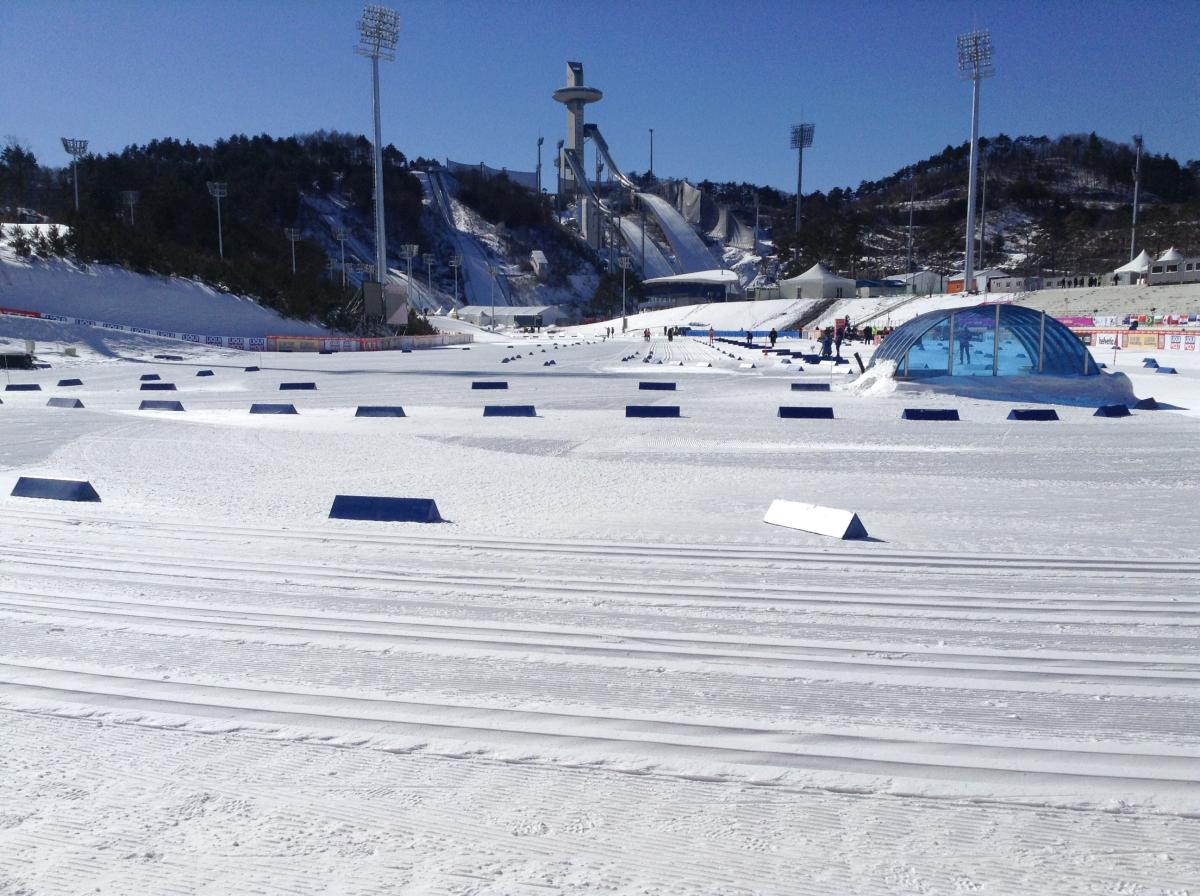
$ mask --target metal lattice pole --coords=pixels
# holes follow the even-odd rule
[[[366,5],[358,24],[360,39],[355,51],[372,60],[374,142],[374,197],[376,256],[376,272],[379,282],[383,282],[387,269],[386,235],[384,209],[382,147],[379,78],[379,59],[394,61],[399,29],[399,15],[396,11],[375,5]]]
[[[74,187],[74,202],[75,210],[78,214],[80,207],[77,162],[87,151],[88,143],[87,139],[71,138],[61,138],[64,149],[72,158],[72,179]]]
[[[966,236],[963,289],[973,291],[975,267],[975,222],[978,156],[979,102],[981,80],[994,74],[990,33],[985,29],[962,34],[957,38],[958,64],[962,77],[972,81],[972,108]]]
[[[223,261],[223,232],[221,212],[221,199],[228,195],[228,185],[224,182],[209,181],[207,184],[207,189],[211,196],[215,197],[217,208],[217,213],[219,256]]]

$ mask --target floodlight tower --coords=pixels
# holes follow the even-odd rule
[[[1136,154],[1134,173],[1134,188],[1130,256],[1131,262],[1135,256],[1136,250],[1136,234],[1140,181],[1140,162],[1143,146],[1143,137],[1136,134],[1133,138]]]
[[[490,284],[491,318],[491,329],[495,331],[495,278],[497,271],[495,264],[489,262],[487,265],[487,270],[489,274]]]
[[[374,198],[376,250],[376,269],[378,281],[382,283],[387,271],[386,239],[384,213],[381,123],[380,116],[379,59],[394,61],[399,28],[399,12],[376,5],[368,5],[364,7],[358,26],[360,37],[356,52],[372,60],[374,135]]]
[[[622,271],[622,314],[623,322],[627,314],[626,297],[626,274],[631,266],[631,258],[627,255],[622,253],[619,259],[619,265]]]
[[[419,246],[415,244],[403,244],[400,250],[401,257],[404,258],[407,264],[407,271],[406,290],[411,300],[412,288],[412,264],[413,260],[419,253]]]
[[[74,197],[75,211],[78,212],[80,207],[77,170],[77,160],[86,153],[88,145],[87,139],[69,138],[61,138],[64,149],[72,158],[72,178],[74,186]]]
[[[587,104],[599,101],[603,95],[600,90],[584,86],[583,65],[579,62],[567,62],[567,85],[553,92],[553,99],[565,105],[567,109],[567,127],[565,149],[560,151],[559,166],[561,180],[566,181],[568,187],[574,187],[575,193],[579,191],[573,171],[563,158],[563,153],[573,150],[583,171],[584,129],[584,109]]]
[[[975,259],[974,248],[978,153],[978,127],[980,86],[981,80],[994,74],[992,43],[987,28],[958,35],[957,42],[958,63],[961,77],[972,81],[972,115],[970,145],[968,196],[963,291],[973,290]]]
[[[296,252],[295,247],[297,242],[301,236],[300,230],[296,228],[285,228],[285,236],[291,244],[292,274],[295,274],[297,270],[296,265]]]
[[[811,123],[800,123],[793,126],[791,130],[791,148],[798,150],[798,165],[795,219],[795,230],[799,232],[801,225],[801,206],[803,159],[804,150],[812,146],[815,126]]]
[[[435,254],[427,252],[422,255],[422,259],[426,265],[427,269],[427,292],[432,299],[432,293],[431,276],[432,264],[435,258]]]
[[[134,210],[135,206],[140,199],[140,195],[139,191],[131,190],[126,190],[121,192],[122,202],[129,208],[130,222],[130,226],[134,226]]]
[[[454,271],[454,298],[456,305],[458,301],[458,274],[463,262],[463,258],[461,254],[453,254],[449,260],[449,264]]]
[[[342,284],[343,290],[346,286],[346,272],[345,249],[345,242],[348,237],[348,233],[343,229],[339,228],[334,233],[334,238],[340,243],[340,248],[342,275]]]
[[[542,147],[544,143],[544,136],[539,136],[537,140],[537,156],[536,179],[537,195],[541,203],[542,187]]]
[[[221,214],[221,199],[228,195],[228,187],[226,182],[217,182],[209,181],[206,185],[209,193],[216,199],[217,207],[218,229],[219,255],[223,260],[223,238]]]

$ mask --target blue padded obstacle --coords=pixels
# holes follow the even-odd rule
[[[317,389],[315,382],[282,382],[279,386],[280,391],[312,391]]]
[[[399,406],[358,406],[355,417],[406,417],[403,407]]]
[[[244,372],[259,372],[261,367],[256,366],[248,366],[244,368]]]
[[[1094,416],[1103,417],[1110,417],[1114,418],[1131,416],[1129,409],[1123,405],[1109,405],[1099,407],[1094,414]]]
[[[205,377],[214,376],[214,371],[205,369],[207,370],[198,370],[195,376],[200,377]]]
[[[508,386],[507,381],[473,381],[470,387],[474,390],[507,390]]]
[[[336,495],[328,518],[390,522],[408,522],[431,523],[441,522],[442,518],[435,501],[431,499],[383,497],[351,495]]]
[[[182,361],[183,357],[178,355],[168,354],[159,354],[153,356],[155,359],[171,361]]]
[[[779,418],[796,419],[834,419],[833,407],[807,406],[779,406],[778,411]]]
[[[52,397],[47,402],[47,407],[68,408],[84,408],[84,404],[81,400],[72,398]]]
[[[72,378],[70,379],[62,379],[58,381],[57,386],[60,387],[83,386],[82,379]]]
[[[151,373],[140,375],[140,381],[144,382],[151,381],[157,381],[161,380],[160,374]]]
[[[791,391],[803,391],[826,392],[830,392],[830,384],[826,383],[791,383]]]
[[[143,400],[139,406],[139,410],[149,410],[174,411],[183,412],[185,409],[180,401],[172,400]]]
[[[332,349],[323,348],[319,350],[319,354],[326,355],[330,355],[336,352]]]
[[[639,390],[650,391],[676,391],[677,386],[675,382],[651,382],[641,381],[639,384]]]
[[[21,476],[10,494],[15,497],[21,497],[80,502],[100,502],[100,497],[90,483],[86,481],[64,480]]]
[[[1159,368],[1158,362],[1152,358],[1146,358],[1143,363],[1144,368]]]
[[[176,391],[176,387],[174,383],[152,382],[145,382],[140,385],[140,390],[145,391]]]
[[[1055,409],[1029,409],[1013,408],[1006,419],[1020,421],[1056,421],[1060,419]]]
[[[1137,401],[1133,408],[1141,410],[1158,410],[1159,406],[1155,398],[1149,397]]]
[[[296,414],[298,413],[294,405],[290,404],[255,403],[251,405],[250,414]]]
[[[40,385],[35,383],[23,383],[15,384],[9,383],[5,388],[6,391],[14,392],[27,391],[41,391]]]
[[[401,349],[401,353],[412,353],[413,349]]]
[[[1162,374],[1169,374],[1173,375],[1177,373],[1176,369],[1173,367],[1158,367],[1155,373]]]
[[[923,421],[960,421],[958,409],[905,408],[900,419]]]
[[[520,417],[537,417],[535,406],[531,405],[486,405],[483,410],[483,417],[503,416]]]
[[[679,406],[653,405],[646,406],[636,405],[626,405],[625,417],[664,418],[677,418],[681,416]]]

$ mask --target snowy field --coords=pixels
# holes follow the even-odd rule
[[[111,335],[0,318],[0,338],[36,338],[49,370],[10,372],[4,383],[40,383],[41,391],[0,393],[0,894],[684,894],[1195,893],[1200,876],[1200,613],[1199,364],[1191,353],[1156,353],[1178,376],[1153,375],[1132,356],[1118,360],[1137,392],[1178,408],[1103,420],[1084,407],[1058,405],[1059,423],[1008,422],[1014,402],[955,397],[921,385],[853,392],[846,367],[785,365],[743,349],[732,358],[695,340],[528,338],[407,354],[249,355]],[[872,539],[842,543],[761,522],[774,498],[844,507],[858,512]],[[336,493],[435,498],[447,523],[428,525],[327,520]],[[103,502],[78,504],[9,497],[19,475],[91,480]],[[957,407],[960,423],[902,422],[903,407]],[[780,420],[779,405],[832,405],[835,420]],[[625,419],[626,404],[680,405],[681,419]],[[482,418],[483,404],[535,404],[537,418]],[[403,404],[405,419],[355,419],[356,405]],[[294,402],[298,416],[250,416],[251,402]],[[137,411],[144,398],[181,400],[186,413]],[[146,373],[177,385],[176,392],[140,392]],[[794,381],[832,383],[830,394],[790,391]],[[638,391],[639,380],[676,382],[677,392]],[[507,391],[472,391],[472,380],[506,380]],[[52,396],[80,398],[83,410],[46,407]],[[317,391],[279,391],[294,381],[314,381]]]

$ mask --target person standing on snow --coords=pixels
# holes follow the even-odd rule
[[[768,336],[772,349],[776,348],[775,347],[778,336],[777,330],[773,327],[770,331]]]
[[[708,330],[708,344],[712,347],[715,343],[715,330],[711,325]]]

